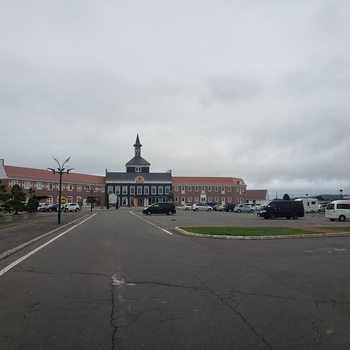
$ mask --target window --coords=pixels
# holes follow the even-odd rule
[[[208,197],[208,202],[212,202],[212,197]]]
[[[25,183],[24,181],[24,189],[30,189],[30,182],[26,181]]]
[[[112,193],[113,193],[113,186],[108,186],[107,191],[109,194]]]
[[[192,186],[188,186],[188,191],[191,192],[192,190]]]
[[[74,185],[70,184],[68,186],[68,191],[72,191],[73,190],[73,186]]]
[[[48,190],[53,190],[53,185],[54,184],[50,183],[48,185]]]
[[[142,195],[142,186],[137,186],[137,195]]]
[[[170,186],[165,186],[165,194],[168,195],[170,194]]]
[[[128,194],[128,190],[127,186],[122,186],[122,193],[123,195],[127,195]]]
[[[178,192],[178,186],[175,186],[174,188],[174,192]]]
[[[82,191],[82,185],[77,185],[77,191],[80,192]]]
[[[201,190],[203,194],[205,191],[205,186],[202,185],[202,189]]]
[[[140,167],[135,167],[135,172],[141,172],[142,170],[142,168]]]
[[[224,193],[225,193],[225,187],[223,185],[221,188],[221,192]]]
[[[188,203],[192,203],[192,197],[190,195],[188,198]]]
[[[219,202],[219,198],[217,197],[215,197],[215,202],[218,203]]]
[[[67,197],[68,203],[73,203],[73,197],[72,196],[69,196]]]
[[[145,186],[144,189],[144,193],[145,195],[149,195],[149,186]]]
[[[115,186],[114,188],[115,194],[121,195],[120,194],[120,186]]]
[[[158,193],[159,195],[163,195],[163,186],[158,186]]]
[[[232,189],[230,185],[227,189],[228,189],[228,192],[231,192]]]
[[[36,182],[36,188],[39,190],[43,189],[42,188],[42,182],[38,182],[37,184]]]
[[[232,201],[232,197],[228,197],[228,202],[231,203]]]
[[[215,188],[215,192],[218,192],[219,191],[219,187],[216,186]]]
[[[151,186],[151,195],[156,195],[156,186]]]
[[[130,186],[130,195],[135,195],[135,186]]]
[[[210,186],[208,186],[208,190],[207,188],[208,192],[210,192],[212,191],[212,187]]]
[[[198,192],[199,191],[199,187],[197,186],[195,186],[195,192]]]
[[[195,197],[195,201],[196,203],[199,202],[199,198],[197,197]]]

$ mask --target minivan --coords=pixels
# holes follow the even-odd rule
[[[164,214],[171,215],[176,213],[176,211],[175,204],[172,202],[167,202],[165,203],[155,203],[151,205],[144,208],[142,212],[143,212],[143,214],[151,215],[152,214]]]
[[[331,221],[339,220],[340,221],[345,221],[346,219],[350,219],[350,200],[337,200],[327,204],[327,205],[325,209],[325,217],[329,219]]]
[[[285,217],[288,219],[292,218],[297,219],[300,217],[304,217],[304,209],[302,201],[284,200],[277,201],[273,201],[269,203],[265,206],[261,208],[261,210],[256,215],[265,219],[274,219],[277,217]]]

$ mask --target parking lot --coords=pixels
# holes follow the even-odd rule
[[[248,227],[299,227],[346,226],[350,226],[350,222],[332,222],[324,217],[324,213],[305,213],[305,216],[295,220],[282,218],[277,218],[273,220],[257,217],[257,213],[244,213],[222,212],[210,211],[212,212],[200,211],[196,212],[191,210],[185,210],[181,208],[177,208],[177,213],[171,216],[165,215],[155,215],[147,216],[138,211],[134,211],[139,215],[142,216],[149,221],[167,229],[173,229],[177,226],[225,226]]]

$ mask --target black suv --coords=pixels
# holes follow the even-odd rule
[[[176,211],[175,204],[172,202],[168,202],[164,203],[155,203],[143,209],[143,214],[151,215],[152,214],[164,214],[171,215],[176,213]]]

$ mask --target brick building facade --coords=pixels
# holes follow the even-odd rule
[[[2,178],[2,182],[10,192],[12,187],[16,184],[22,187],[23,191],[27,194],[27,201],[30,197],[29,191],[31,188],[36,196],[49,196],[44,202],[51,203],[58,203],[59,179],[59,174],[54,174],[46,170],[5,165],[3,159],[0,159],[0,173]],[[103,205],[105,201],[105,180],[104,176],[81,174],[71,172],[68,174],[64,173],[62,176],[62,196],[66,199],[67,203],[78,203],[81,205],[86,205],[87,199],[92,194],[97,205]]]
[[[205,203],[230,204],[245,203],[246,184],[241,178],[223,177],[189,177],[173,176],[173,190],[175,205],[180,206],[184,205],[186,203],[198,203],[200,202]]]

